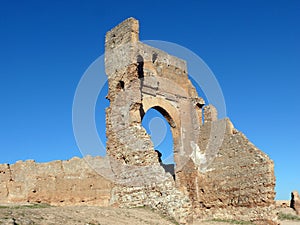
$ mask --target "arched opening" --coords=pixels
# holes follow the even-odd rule
[[[149,109],[144,115],[142,119],[142,125],[150,136],[155,150],[158,154],[158,159],[166,172],[170,173],[175,180],[175,172],[174,149],[174,142],[172,134],[172,127],[176,127],[175,123],[169,114],[161,107],[156,106]]]

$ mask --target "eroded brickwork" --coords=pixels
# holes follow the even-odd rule
[[[134,174],[142,177],[148,175],[151,185],[140,185],[129,184],[115,187],[115,203],[126,206],[145,205],[164,211],[177,219],[184,211],[184,217],[208,219],[209,218],[224,218],[263,221],[277,220],[273,211],[275,194],[274,190],[275,180],[272,160],[248,141],[244,135],[235,129],[229,119],[218,120],[217,111],[215,107],[211,105],[204,106],[204,101],[197,93],[187,76],[187,68],[185,62],[158,49],[145,45],[139,41],[139,25],[137,20],[129,18],[106,34],[106,70],[109,82],[109,94],[110,106],[107,111],[107,152],[114,159],[127,166],[140,166],[140,175]],[[141,125],[141,121],[145,112],[151,108],[158,110],[167,120],[170,124],[174,142],[175,176],[175,182],[171,177],[164,179],[164,171],[159,169],[159,163],[149,136]],[[150,165],[154,168],[145,172],[142,167]],[[151,176],[161,178],[151,180]],[[180,207],[180,213],[171,213],[177,212]]]
[[[109,90],[107,97],[111,103],[106,112],[107,158],[74,159],[67,161],[58,161],[42,164],[37,164],[31,161],[19,162],[13,165],[0,165],[0,202],[45,202],[53,204],[83,204],[112,205],[120,207],[132,207],[147,206],[160,211],[184,224],[191,222],[195,219],[209,219],[213,218],[245,220],[263,224],[276,224],[275,204],[274,200],[275,194],[274,190],[275,182],[273,162],[268,156],[258,149],[240,132],[236,130],[228,118],[219,120],[216,108],[211,105],[206,105],[188,78],[186,62],[157,49],[139,42],[139,25],[137,20],[129,18],[107,33],[105,43],[105,65],[108,78]],[[141,124],[144,115],[151,107],[160,112],[170,124],[174,145],[174,160],[176,164],[173,176],[167,166],[162,165],[154,148],[150,138]]]
[[[100,176],[94,170],[87,162],[85,159],[73,158],[66,161],[60,161],[60,160],[47,163],[36,163],[32,160],[20,161],[12,165],[6,164],[0,164],[0,182],[1,186],[0,191],[0,203],[14,203],[18,202],[22,203],[27,202],[39,203],[39,202],[52,204],[53,205],[69,205],[84,204],[105,206],[109,205],[111,190],[113,186],[112,182]],[[89,158],[89,162],[99,165],[103,164],[103,159],[99,157]]]

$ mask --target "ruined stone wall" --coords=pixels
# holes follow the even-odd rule
[[[7,164],[0,164],[0,203],[14,203],[21,202],[38,203],[40,202],[55,205],[83,204],[105,206],[109,205],[111,191],[113,186],[112,183],[100,175],[90,167],[85,159],[74,158],[66,161],[60,161],[60,160],[47,163],[35,163],[33,160],[21,161],[11,165]],[[99,157],[89,159],[96,164],[103,164],[103,159]]]
[[[108,76],[109,89],[108,97],[110,104],[106,112],[107,155],[119,165],[112,168],[119,182],[113,190],[112,198],[115,205],[128,207],[143,206],[149,206],[161,211],[183,223],[185,223],[190,214],[190,203],[188,197],[176,189],[173,177],[163,169],[160,164],[149,135],[141,124],[142,119],[147,110],[154,107],[161,112],[169,121],[172,127],[177,149],[176,153],[182,149],[179,136],[181,121],[176,105],[180,101],[185,102],[188,108],[190,103],[187,99],[191,93],[196,93],[187,77],[185,62],[159,50],[143,44],[138,39],[138,21],[130,18],[107,33],[106,38],[106,49],[105,56],[106,72]],[[176,90],[169,82],[173,80],[181,88]],[[188,131],[193,127],[191,122],[186,126]],[[185,121],[190,121],[191,116],[187,116]],[[189,107],[185,112],[190,112]],[[178,78],[174,77],[175,73]]]
[[[105,64],[109,88],[107,98],[111,102],[106,111],[107,156],[103,159],[98,157],[81,159],[75,158],[68,161],[57,161],[39,164],[32,161],[18,162],[13,165],[0,165],[0,203],[13,202],[44,202],[54,204],[83,204],[110,205],[121,207],[129,207],[148,206],[174,218],[182,224],[198,219],[207,219],[211,218],[248,220],[270,224],[277,219],[273,211],[275,194],[274,190],[275,182],[273,162],[268,156],[258,149],[240,132],[235,129],[228,118],[219,121],[216,108],[205,104],[204,100],[198,96],[195,88],[188,78],[186,62],[155,48],[145,45],[139,41],[139,25],[137,20],[129,18],[107,33],[105,43]],[[174,177],[164,169],[160,163],[150,138],[141,124],[144,114],[151,108],[158,110],[170,124],[174,143],[174,160],[176,164]]]
[[[209,158],[209,153],[208,142],[212,127],[215,129],[226,124],[226,130],[223,142],[214,160],[209,164],[186,176],[186,181],[189,186],[190,199],[193,199],[193,209],[195,217],[204,219],[219,218],[236,219],[240,220],[265,221],[261,224],[267,224],[267,221],[276,221],[275,202],[275,189],[274,163],[268,156],[258,149],[240,132],[235,129],[229,119],[225,119],[215,121],[207,121],[201,128],[201,137],[199,147],[206,150],[206,154]]]
[[[275,220],[276,216],[272,211],[274,204],[274,190],[275,180],[273,172],[273,162],[263,153],[259,150],[241,133],[235,130],[229,119],[218,120],[216,108],[210,105],[203,108],[204,102],[188,79],[186,63],[182,60],[168,54],[158,49],[145,45],[139,41],[139,27],[137,19],[129,18],[107,33],[106,38],[105,64],[109,82],[109,94],[110,106],[107,111],[107,151],[110,156],[124,165],[122,170],[127,172],[120,172],[125,180],[137,180],[147,176],[150,185],[142,184],[137,185],[129,184],[115,186],[113,193],[115,203],[121,206],[132,206],[147,205],[163,211],[177,219],[189,216],[196,218],[226,218],[259,221]],[[149,136],[141,125],[141,121],[146,111],[151,108],[158,110],[167,120],[170,124],[174,142],[175,182],[165,173],[160,166]],[[139,166],[132,174],[130,166]],[[170,196],[167,198],[161,196]]]
[[[293,191],[291,194],[291,196],[290,207],[294,209],[297,214],[300,215],[300,200],[299,193],[297,191]]]
[[[274,166],[273,162],[268,156],[258,149],[246,138],[244,134],[235,129],[229,118],[217,120],[217,112],[214,106],[209,105],[204,107],[204,124],[201,125],[199,143],[199,154],[202,154],[207,161],[204,163],[198,163],[194,157],[185,167],[182,182],[187,188],[187,192],[192,202],[192,210],[195,218],[208,219],[216,218],[223,219],[249,220],[264,224],[273,224],[277,217],[275,210],[275,193],[274,189],[275,185]],[[215,151],[216,140],[222,140],[220,147]],[[218,132],[224,129],[224,133]]]

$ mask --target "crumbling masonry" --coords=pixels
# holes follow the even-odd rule
[[[248,141],[246,137],[235,129],[229,119],[217,120],[217,110],[212,106],[204,106],[204,100],[198,96],[194,87],[188,78],[186,62],[157,49],[144,44],[139,41],[139,25],[137,20],[129,18],[107,33],[105,45],[105,63],[109,86],[108,98],[111,104],[107,110],[106,130],[108,139],[107,144],[107,154],[121,163],[125,168],[134,169],[135,173],[118,172],[127,182],[114,188],[114,200],[116,204],[124,206],[133,206],[147,205],[165,212],[179,221],[184,222],[190,218],[204,218],[215,217],[246,220],[275,220],[272,210],[274,206],[274,190],[275,180],[273,170],[273,163],[267,156]],[[174,143],[175,179],[163,170],[159,163],[149,136],[141,125],[142,116],[151,108],[158,110],[170,124]],[[219,148],[215,151],[216,144]],[[151,170],[146,169],[151,165]],[[202,110],[204,117],[202,120]]]
[[[53,204],[87,204],[110,205],[125,207],[147,206],[159,210],[183,224],[191,222],[196,219],[210,219],[215,218],[245,220],[265,224],[270,224],[277,219],[274,212],[275,182],[273,161],[265,154],[258,149],[240,132],[235,129],[228,118],[218,120],[216,108],[211,105],[206,105],[188,78],[186,62],[157,49],[139,42],[139,25],[137,20],[129,18],[107,33],[105,43],[105,64],[109,87],[108,97],[110,104],[106,111],[107,158],[89,158],[90,163],[96,167],[108,160],[111,169],[110,176],[100,176],[86,164],[87,159],[73,159],[69,161],[59,161],[43,164],[37,164],[31,161],[19,162],[14,165],[0,165],[0,202],[47,202]],[[160,112],[170,124],[174,145],[174,160],[176,164],[174,174],[170,174],[166,166],[160,163],[150,138],[141,124],[144,115],[151,107]]]

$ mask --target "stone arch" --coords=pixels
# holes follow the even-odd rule
[[[176,166],[174,155],[174,138],[173,133],[176,126],[174,121],[172,117],[168,113],[166,110],[159,106],[154,106],[145,112],[141,123],[142,126],[150,136],[152,142],[154,147],[154,151],[157,153],[157,157],[158,161],[163,168],[165,172],[170,174],[176,182],[175,170]],[[151,122],[159,118],[159,122],[155,122],[155,126],[151,126]]]
[[[157,97],[148,96],[144,96],[142,102],[143,107],[145,112],[149,110],[151,108],[153,108],[160,112],[166,119],[172,128],[175,128],[180,125],[179,113],[175,107],[171,105],[168,101],[161,97],[155,96]]]
[[[151,108],[155,109],[162,114],[169,124],[170,126],[173,139],[174,161],[177,165],[178,161],[178,155],[181,144],[181,127],[180,112],[168,101],[165,98],[156,96],[157,97],[149,96],[144,96],[142,102],[143,108],[145,113],[146,112]],[[175,176],[176,174],[176,167],[175,169]]]
[[[152,108],[156,110],[161,113],[168,122],[171,127],[174,128],[176,127],[176,124],[172,117],[170,115],[163,107],[159,106],[153,106]]]
[[[273,162],[246,139],[244,135],[234,129],[229,119],[218,120],[216,110],[210,106],[203,108],[205,102],[197,93],[196,89],[188,78],[187,65],[185,61],[139,41],[139,22],[133,18],[129,18],[111,30],[107,32],[105,43],[105,70],[108,77],[109,89],[108,98],[110,105],[106,110],[106,115],[107,154],[117,166],[112,167],[115,175],[121,182],[115,186],[112,192],[112,197],[116,204],[123,206],[149,206],[164,212],[183,224],[187,223],[187,217],[209,218],[217,212],[228,217],[250,220],[262,219],[261,215],[265,214],[269,218],[275,218],[269,211],[274,201],[274,189],[275,181],[273,173]],[[164,171],[157,159],[157,155],[150,137],[140,124],[143,113],[151,108],[156,108],[165,116],[171,125],[174,147],[174,160],[176,164],[176,182]],[[259,190],[252,193],[246,191],[244,197],[240,191],[243,183],[243,190],[251,190],[259,184]],[[250,215],[243,210],[249,207],[254,209],[250,211],[262,213]],[[222,141],[220,148],[214,148],[219,145],[217,141]],[[264,171],[260,177],[256,175]],[[257,206],[253,206],[252,202],[256,202]],[[220,133],[223,138],[217,138]],[[204,112],[202,118],[202,107]]]

